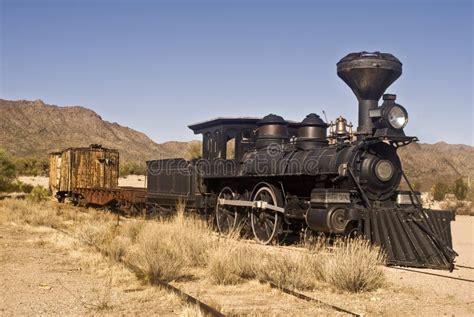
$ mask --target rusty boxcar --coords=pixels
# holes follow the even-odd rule
[[[77,189],[81,189],[104,188],[113,189],[118,187],[119,169],[119,153],[117,150],[105,148],[100,145],[93,144],[88,147],[69,148],[61,152],[51,152],[49,161],[50,167],[50,171],[49,184],[51,192],[61,201],[70,196]]]

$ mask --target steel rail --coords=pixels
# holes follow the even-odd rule
[[[307,296],[307,295],[300,293],[290,289],[279,286],[271,282],[263,280],[260,280],[261,283],[268,283],[272,288],[277,289],[287,294],[306,301],[310,302],[314,302],[332,309],[333,310],[351,315],[352,316],[360,317],[361,315],[350,311],[340,307],[336,306],[315,298]]]
[[[455,265],[455,269],[456,267],[470,269],[474,269],[474,267],[461,265]]]
[[[457,280],[465,282],[474,283],[474,280],[467,279],[458,277],[447,276],[439,274],[428,272],[420,271],[412,269],[401,267],[388,267],[390,268],[400,270],[417,273],[434,276],[443,278]]]

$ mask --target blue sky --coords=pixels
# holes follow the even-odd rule
[[[387,91],[398,95],[398,101],[408,109],[410,120],[405,133],[419,136],[421,141],[473,144],[473,1],[263,1],[98,1],[16,1],[0,0],[0,61],[0,99],[42,99],[47,103],[61,105],[82,105],[94,110],[106,120],[122,124],[144,132],[156,142],[197,139],[186,125],[218,116],[262,116],[274,112],[292,120],[301,120],[310,112],[322,113],[324,109],[330,121],[341,114],[353,122],[357,122],[357,102],[351,91],[336,75],[336,62],[349,52],[361,50],[391,52],[403,62],[403,75]]]

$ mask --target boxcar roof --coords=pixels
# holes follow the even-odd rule
[[[73,151],[78,151],[97,150],[101,150],[111,152],[118,152],[118,150],[114,149],[112,149],[100,146],[90,146],[86,147],[70,147],[65,149],[61,151],[53,151],[48,154],[55,155],[60,154],[64,152],[72,150]]]

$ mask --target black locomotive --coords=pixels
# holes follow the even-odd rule
[[[408,121],[407,110],[396,102],[396,95],[382,94],[402,73],[402,63],[390,53],[350,53],[337,63],[337,74],[353,91],[359,103],[358,129],[352,132],[352,125],[341,117],[328,124],[315,114],[310,114],[300,122],[285,121],[282,117],[271,114],[263,118],[219,118],[188,126],[196,134],[203,134],[202,158],[189,161],[184,159],[172,159],[147,161],[147,189],[108,186],[102,184],[117,184],[118,164],[98,166],[89,181],[80,186],[60,186],[56,189],[58,198],[70,197],[74,200],[99,205],[113,205],[137,212],[159,213],[174,206],[178,200],[185,200],[188,207],[212,216],[219,231],[223,234],[243,230],[253,235],[255,239],[264,244],[281,242],[288,235],[308,237],[317,234],[354,236],[361,235],[386,250],[389,264],[446,269],[452,270],[456,254],[452,249],[450,222],[454,220],[454,212],[424,209],[420,201],[420,193],[414,191],[404,173],[397,152],[398,147],[417,141],[416,137],[406,136],[403,130]],[[77,175],[71,180],[81,180],[84,174],[74,169],[50,177],[59,184],[72,184],[67,175]],[[53,162],[73,162],[72,157],[78,155],[53,154]],[[85,161],[109,162],[102,149],[101,159]],[[403,178],[409,190],[399,190]],[[62,171],[56,164],[52,164],[51,171]],[[113,175],[113,181],[100,181]],[[383,101],[379,107],[379,100],[383,95]]]
[[[271,114],[263,118],[220,118],[188,126],[196,134],[203,134],[202,158],[190,162],[183,159],[148,161],[148,202],[157,206],[175,203],[177,197],[185,198],[190,206],[207,211],[215,215],[218,230],[224,234],[248,225],[256,240],[265,244],[279,241],[289,233],[302,232],[306,235],[321,233],[345,235],[362,235],[386,249],[389,262],[394,264],[452,269],[456,254],[452,249],[450,222],[455,219],[452,211],[436,211],[423,209],[418,192],[413,191],[403,171],[397,151],[398,147],[417,141],[416,137],[406,136],[403,130],[408,121],[407,110],[396,102],[396,96],[382,93],[402,74],[402,63],[392,54],[362,52],[349,54],[337,63],[337,73],[355,93],[359,104],[359,125],[355,132],[342,116],[329,125],[316,114],[309,114],[301,123],[285,121],[282,117]],[[406,181],[409,191],[398,190],[402,179]],[[383,104],[378,104],[383,94]]]

